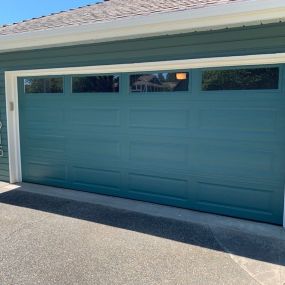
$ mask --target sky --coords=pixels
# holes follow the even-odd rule
[[[41,16],[60,11],[65,10],[72,8],[77,8],[77,7],[97,2],[101,2],[103,0],[6,0],[2,0],[0,6],[0,25],[9,24],[23,20]]]

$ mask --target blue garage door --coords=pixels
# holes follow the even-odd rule
[[[25,78],[19,78],[20,102],[20,125],[23,181],[148,201],[278,224],[282,224],[285,171],[285,97],[283,79],[283,66],[265,66],[216,69],[148,72],[143,73],[60,76]]]

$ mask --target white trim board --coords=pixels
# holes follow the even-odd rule
[[[0,52],[4,52],[61,46],[102,42],[145,37],[183,33],[198,31],[212,30],[230,27],[237,27],[271,23],[277,23],[285,19],[285,4],[284,0],[254,0],[242,1],[243,0],[230,3],[217,5],[211,5],[207,7],[181,11],[162,13],[154,13],[150,15],[129,17],[109,21],[95,22],[91,24],[75,25],[66,27],[52,28],[44,30],[27,32],[5,35],[0,35]]]
[[[275,54],[249,55],[243,56],[222,57],[212,58],[191,59],[171,61],[150,62],[126,64],[78,67],[46,69],[27,70],[9,71],[5,72],[6,99],[7,117],[8,142],[9,156],[10,183],[22,182],[21,158],[20,145],[19,118],[17,77],[27,76],[65,75],[78,74],[88,74],[113,73],[167,70],[169,70],[203,68],[216,67],[239,66],[261,65],[268,64],[276,64],[285,63],[285,53],[277,53]],[[283,225],[285,229],[285,202],[284,205],[284,214]],[[284,194],[284,202],[285,200],[285,192]]]
[[[8,141],[8,149],[9,165],[10,183],[22,182],[21,162],[20,143],[19,119],[18,96],[18,91],[17,76],[10,75],[5,73],[5,80],[6,102],[7,123]]]
[[[17,77],[26,76],[70,75],[75,74],[88,74],[113,73],[136,72],[164,70],[187,69],[209,68],[214,67],[246,66],[264,64],[276,64],[285,63],[285,53],[276,53],[274,54],[265,54],[255,55],[235,56],[204,58],[164,61],[136,63],[125,64],[103,65],[91,66],[73,67],[59,68],[45,69],[23,70],[9,71],[5,72],[5,75]]]
[[[283,218],[283,227],[285,230],[285,186],[284,188],[284,205]]]

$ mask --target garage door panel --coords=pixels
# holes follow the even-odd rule
[[[270,100],[270,98],[266,100],[258,98],[256,101],[249,100],[246,95],[240,94],[238,100],[216,101],[207,102],[202,101],[197,104],[197,116],[196,120],[199,131],[215,133],[220,136],[236,135],[238,137],[247,137],[260,139],[261,138],[268,140],[269,138],[280,139],[280,136],[285,141],[285,135],[281,135],[280,131],[285,127],[284,120],[285,120],[284,107],[284,98],[281,100]]]
[[[25,114],[26,118],[26,122],[31,122],[29,123],[36,122],[43,123],[47,122],[52,123],[59,123],[63,121],[64,117],[64,115],[63,108],[58,108],[53,106],[53,108],[27,108]]]
[[[35,159],[37,159],[43,161],[43,162],[48,161],[54,161],[52,162],[62,161],[66,159],[66,153],[65,151],[59,152],[61,151],[52,151],[44,150],[37,148],[31,148],[29,149],[27,148],[24,153],[22,153],[23,160],[26,162],[29,162]]]
[[[170,129],[174,128],[175,129],[187,129],[189,125],[189,111],[184,109],[157,109],[152,107],[148,109],[129,109],[129,126],[132,128],[143,128],[148,129],[146,128]]]
[[[259,216],[263,221],[272,222],[275,220],[282,220],[282,213],[279,209],[283,207],[284,193],[279,190],[284,188],[284,182],[279,179],[274,179],[276,180],[262,178],[256,179],[245,177],[221,175],[216,175],[210,172],[208,175],[200,176],[193,176],[191,180],[195,181],[192,185],[192,192],[195,192],[195,202],[194,206],[197,210],[200,208],[206,211],[212,211],[223,214],[245,217],[249,215],[255,218]]]
[[[240,141],[255,142],[262,141],[272,145],[279,144],[284,144],[285,142],[284,138],[276,133],[272,131],[273,132],[262,132],[242,131],[241,132],[235,131],[215,130],[207,129],[209,130],[204,130],[198,129],[193,135],[192,132],[190,138],[205,140],[205,139],[212,140],[224,139],[226,140],[230,138],[232,141],[237,140],[235,141]]]
[[[270,201],[273,193],[270,189],[264,190],[260,190],[258,186],[256,188],[250,187],[238,186],[238,184],[229,184],[214,182],[199,181],[199,186],[197,190],[198,195],[198,199],[197,203],[202,204],[208,203],[219,205],[225,205],[228,207],[234,207],[245,208],[257,211],[261,211],[265,212],[270,213],[271,209],[271,205]],[[254,199],[254,201],[251,200]]]
[[[243,205],[238,203],[238,206],[230,204],[229,205],[221,203],[221,202],[216,203],[208,202],[202,202],[194,205],[193,204],[193,209],[196,209],[202,211],[215,213],[230,216],[243,218],[248,219],[248,217],[252,217],[249,219],[271,223],[276,223],[276,221],[280,221],[279,223],[281,224],[283,216],[280,213],[280,211],[275,213],[268,212],[266,211],[253,208],[247,208]],[[275,202],[274,205],[276,205]]]
[[[133,135],[129,140],[127,148],[128,152],[128,159],[130,163],[138,164],[142,163],[151,165],[155,164],[162,167],[166,166],[169,168],[187,168],[188,164],[189,144],[184,142],[186,141],[175,137],[161,136],[143,136]]]
[[[187,179],[183,179],[174,177],[159,175],[153,175],[155,174],[150,175],[138,172],[130,172],[128,175],[128,191],[131,193],[143,195],[150,195],[162,198],[185,200],[189,199],[188,198],[188,183]]]
[[[89,108],[81,108],[83,109],[76,108],[72,108],[70,118],[73,125],[73,127],[82,127],[82,126],[86,127],[91,128],[94,126],[119,127],[121,124],[121,113],[120,109],[112,108],[93,108],[87,107]]]
[[[193,128],[183,129],[167,128],[169,129],[156,128],[134,127],[130,127],[122,131],[129,133],[127,134],[130,136],[138,136],[143,135],[149,137],[154,136],[169,137],[171,136],[175,138],[181,138],[185,139],[187,138],[189,139],[194,137],[194,133],[195,131]]]
[[[36,159],[36,160],[44,162],[47,161],[54,161],[52,162],[64,161],[66,158],[66,140],[64,136],[49,135],[27,134],[26,137],[22,138],[21,144],[23,149],[21,155],[22,153],[22,159],[25,164],[30,162]]]
[[[144,142],[131,142],[130,147],[130,154],[129,158],[131,161],[152,163],[159,164],[164,163],[168,163],[173,166],[174,165],[181,165],[187,167],[188,147],[187,145],[171,144],[148,143]]]
[[[38,120],[38,122],[29,122],[21,128],[23,131],[24,132],[31,134],[37,133],[42,134],[50,133],[53,132],[57,134],[58,135],[62,134],[64,131],[63,125],[59,123],[51,122],[45,122],[41,124]]]
[[[217,102],[224,102],[225,104],[228,102],[240,101],[242,95],[249,104],[260,106],[262,104],[267,101],[269,105],[278,101],[282,101],[284,98],[281,89],[275,89],[269,90],[271,89],[264,90],[266,89],[253,90],[255,89],[247,90],[222,90],[200,91],[203,96],[203,101],[208,102],[206,101]]]
[[[228,216],[237,217],[248,219],[248,217],[252,217],[249,219],[260,221],[271,223],[276,223],[276,220],[282,221],[282,215],[278,214],[279,215],[269,213],[265,211],[263,211],[252,209],[248,209],[240,205],[236,207],[231,205],[210,203],[201,203],[193,205],[193,209],[194,209],[207,212],[220,214]]]
[[[31,177],[27,176],[25,179],[25,182],[34,184],[38,184],[43,185],[67,189],[65,188],[71,189],[70,184],[68,184],[66,180],[61,179],[57,179],[42,177]]]
[[[47,183],[51,182],[55,183],[59,182],[60,183],[66,183],[66,180],[67,168],[65,163],[60,163],[53,161],[31,160],[25,164],[25,178],[31,180],[42,180],[42,182]]]
[[[83,160],[81,161],[93,159],[95,160],[97,159],[112,160],[121,160],[122,156],[121,141],[115,138],[97,137],[85,137],[87,138],[81,137],[83,138],[72,138],[72,140],[68,141],[68,159],[73,160]]]
[[[247,131],[256,132],[262,132],[269,133],[276,132],[277,118],[277,109],[266,109],[246,108],[248,109],[240,108],[233,108],[221,109],[220,107],[214,108],[213,107],[208,109],[199,109],[199,127],[204,130],[210,129],[211,130],[221,130],[234,132],[238,131],[239,132]]]
[[[63,109],[59,108],[59,109],[50,110],[46,109],[41,109],[37,110],[28,108],[22,115],[23,121],[22,119],[21,127],[23,130],[28,131],[31,133],[34,132],[44,132],[49,131],[56,132],[54,131],[62,132],[64,128],[65,115]]]
[[[31,95],[26,94],[22,94],[19,102],[19,106],[23,108],[23,112],[25,112],[29,118],[32,118],[30,112],[35,112],[36,115],[42,116],[46,116],[47,121],[48,120],[54,120],[54,118],[49,116],[48,117],[48,112],[54,112],[58,114],[58,116],[62,116],[62,113],[65,109],[65,99],[66,101],[65,95],[54,95],[50,94],[42,96],[39,94],[35,95],[35,97]],[[60,111],[62,112],[57,112]]]
[[[284,171],[278,167],[284,164],[284,159],[279,155],[280,151],[278,147],[266,144],[253,142],[248,142],[225,140],[209,140],[207,141],[203,140],[196,144],[194,153],[192,153],[194,161],[196,162],[194,168],[199,172],[204,172],[204,171],[232,176],[242,176],[254,178],[264,178],[262,177],[273,178],[280,177],[280,171]],[[284,152],[284,147],[282,149]]]
[[[81,136],[85,136],[90,137],[98,135],[98,136],[119,137],[121,136],[123,131],[125,131],[122,126],[111,126],[96,124],[81,124],[83,125],[77,124],[73,124],[70,119],[67,121],[71,122],[66,127],[66,131],[70,137],[75,137],[80,138]]]
[[[110,191],[121,192],[122,186],[122,175],[121,171],[118,171],[99,168],[90,168],[71,165],[71,177],[72,185],[76,187],[82,187],[90,189],[99,189],[106,192]]]
[[[25,138],[22,139],[22,141],[25,145],[25,151],[30,150],[38,150],[54,152],[58,153],[63,152],[65,151],[66,137],[61,135],[49,134],[42,134],[42,135],[37,132],[36,134],[27,134]]]

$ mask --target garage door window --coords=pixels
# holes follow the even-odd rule
[[[228,90],[266,90],[271,89],[271,90],[279,88],[279,68],[275,67],[273,68],[257,68],[239,69],[217,70],[208,70],[203,72],[202,77],[202,90],[205,91]]]
[[[63,93],[63,78],[59,78],[55,77],[57,78],[25,78],[24,81],[24,85],[25,93],[33,94],[34,93]]]
[[[75,93],[118,93],[119,91],[119,76],[113,75],[101,75],[99,76],[84,76],[72,77],[72,92]]]
[[[166,72],[164,73],[158,73],[138,74],[134,74],[130,76],[130,91],[135,93],[150,92],[169,92],[188,91],[189,87],[189,72],[174,72],[170,73]]]

